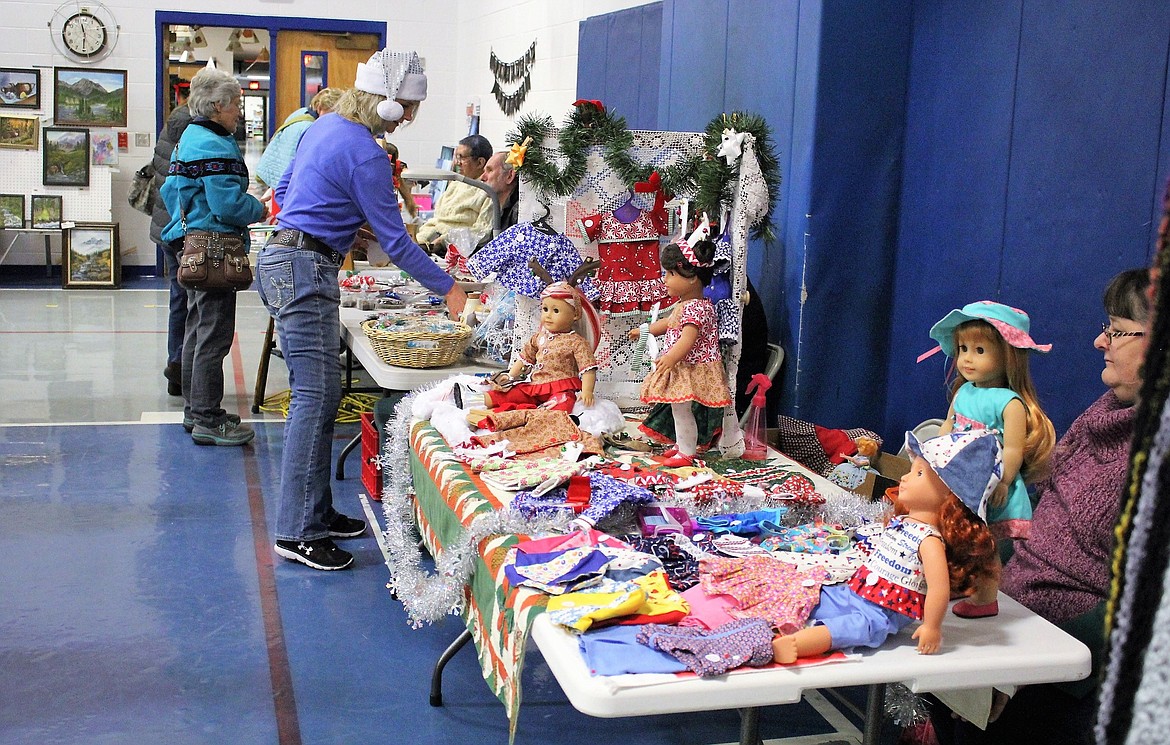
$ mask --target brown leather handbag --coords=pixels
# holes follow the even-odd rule
[[[246,245],[241,236],[231,233],[190,230],[185,234],[182,254],[179,258],[178,279],[180,285],[188,289],[204,291],[248,289],[254,280]]]
[[[243,238],[239,234],[187,229],[185,210],[180,201],[180,214],[184,235],[183,251],[179,258],[177,277],[179,284],[186,289],[202,291],[243,290],[251,286],[253,278],[247,247]]]

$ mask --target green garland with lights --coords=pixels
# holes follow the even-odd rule
[[[604,160],[625,184],[630,185],[648,180],[655,169],[651,165],[638,163],[630,154],[634,139],[624,119],[587,102],[577,104],[558,133],[550,116],[524,115],[517,123],[517,129],[506,138],[510,145],[531,141],[519,171],[541,193],[556,196],[569,196],[585,176],[588,147],[602,145]],[[722,205],[733,201],[732,186],[738,170],[716,157],[724,128],[749,133],[755,138],[756,155],[768,188],[769,204],[774,204],[779,194],[780,178],[778,162],[772,149],[770,131],[763,117],[743,112],[718,115],[705,129],[704,154],[690,157],[658,170],[663,190],[669,194],[695,194],[696,210],[718,215]],[[752,237],[774,241],[770,211],[753,226]],[[560,167],[548,157],[543,144],[555,134],[564,166]]]

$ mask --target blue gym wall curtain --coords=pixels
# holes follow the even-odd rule
[[[659,78],[662,17],[662,3],[658,2],[600,16],[589,17],[580,23],[577,86],[577,99],[599,99],[611,110],[626,118],[628,128],[653,130],[658,128]]]

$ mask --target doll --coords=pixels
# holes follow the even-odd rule
[[[644,380],[641,391],[641,402],[656,404],[639,427],[651,440],[676,442],[676,447],[665,454],[664,466],[675,467],[692,465],[700,444],[696,409],[703,419],[703,446],[708,447],[717,440],[721,431],[724,409],[732,403],[719,350],[714,307],[702,292],[711,279],[715,245],[705,237],[708,227],[705,221],[688,239],[669,244],[662,249],[660,259],[665,272],[665,284],[670,295],[678,300],[670,317],[649,325],[649,332],[655,336],[664,336],[662,353],[654,362],[654,368]],[[639,329],[630,331],[630,340],[636,340]]]
[[[951,360],[956,376],[952,386],[950,407],[939,434],[987,428],[995,430],[1004,450],[1004,474],[1000,487],[989,501],[988,524],[1004,551],[1010,548],[1009,541],[1027,539],[1033,507],[1025,484],[1043,475],[1055,444],[1054,427],[1041,408],[1029,373],[1028,351],[1049,352],[1051,344],[1039,345],[1029,336],[1030,322],[1026,312],[998,303],[982,300],[953,311],[932,327],[930,335]],[[970,600],[957,604],[953,612],[965,618],[997,615],[997,584],[977,588]]]
[[[876,647],[916,619],[923,623],[912,635],[920,654],[935,654],[942,646],[941,626],[951,594],[964,594],[973,586],[998,577],[994,538],[981,518],[987,498],[999,484],[1003,466],[1001,445],[989,430],[947,434],[920,442],[909,431],[905,442],[914,459],[910,471],[901,478],[898,496],[899,512],[873,540],[873,551],[846,584],[822,587],[819,603],[810,616],[815,625],[773,639],[774,660],[783,664],[836,649],[858,646]]]
[[[844,461],[833,468],[827,477],[829,481],[847,489],[854,489],[864,482],[868,473],[878,473],[872,466],[872,462],[877,456],[879,447],[877,441],[867,436],[859,436],[855,441],[857,450],[855,455],[843,455]]]
[[[600,325],[593,307],[577,287],[577,281],[596,268],[597,261],[584,262],[566,281],[554,282],[541,265],[533,260],[530,267],[547,284],[541,295],[540,329],[528,341],[507,373],[497,376],[490,390],[484,394],[485,404],[492,409],[503,407],[520,408],[537,406],[571,413],[579,390],[582,403],[587,407],[593,406],[597,367],[594,356]],[[531,368],[526,378],[522,374],[526,367]]]

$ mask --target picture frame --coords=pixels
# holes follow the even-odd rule
[[[62,280],[64,289],[87,288],[116,289],[120,284],[121,267],[120,258],[119,231],[117,223],[77,223],[63,232],[62,269]]]
[[[38,117],[18,116],[0,114],[0,148],[6,149],[29,150],[37,150],[40,142],[40,121]]]
[[[127,123],[127,111],[126,70],[86,68],[54,67],[54,109],[55,123],[59,125],[89,127],[125,127]]]
[[[43,174],[42,182],[46,186],[88,186],[90,177],[89,131],[85,129],[57,127],[44,127],[42,131],[43,135],[43,150],[42,154]]]
[[[24,215],[25,199],[24,195],[10,194],[0,194],[0,224],[5,228],[24,228]]]
[[[40,70],[35,68],[20,68],[0,67],[0,108],[39,110],[42,106],[42,100],[40,78]]]
[[[60,229],[62,224],[63,204],[63,198],[59,195],[35,195],[31,195],[30,227],[38,229]]]
[[[116,166],[119,162],[119,158],[116,139],[117,135],[113,132],[91,132],[90,139],[91,165],[103,165]]]

